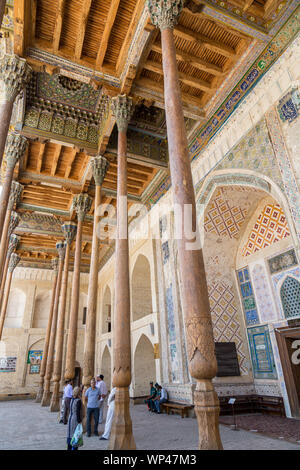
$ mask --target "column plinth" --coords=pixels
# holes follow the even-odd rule
[[[217,365],[215,355],[213,333],[205,271],[202,251],[200,247],[195,247],[195,240],[191,239],[186,236],[183,220],[178,211],[175,215],[175,224],[182,229],[182,237],[178,242],[178,261],[182,282],[182,301],[185,323],[189,370],[191,375],[197,382],[194,397],[195,410],[198,422],[199,440],[199,450],[213,450],[222,449],[218,426],[219,402],[212,383],[217,371]],[[164,92],[169,154],[170,171],[173,190],[174,203],[180,206],[184,215],[184,210],[191,209],[192,215],[192,230],[196,234],[197,224],[195,198],[181,98],[181,93],[179,84],[173,28],[177,21],[183,6],[183,0],[148,0],[149,11],[152,22],[161,29],[161,36],[164,82]],[[190,249],[192,243],[194,243],[194,249]]]
[[[44,379],[44,387],[43,394],[41,402],[41,406],[45,407],[50,405],[51,393],[50,387],[54,361],[54,352],[56,335],[57,325],[58,310],[63,267],[64,258],[65,252],[65,246],[63,242],[56,243],[56,248],[59,254],[59,261],[57,281],[53,311],[49,344],[48,350],[47,359],[46,371]]]
[[[43,354],[40,371],[40,376],[39,387],[35,402],[40,403],[42,399],[44,390],[44,379],[46,371],[47,362],[49,345],[53,313],[55,299],[55,295],[57,283],[58,267],[58,258],[54,258],[52,261],[52,266],[54,273],[54,277],[51,302],[48,320],[45,339]]]
[[[50,411],[53,412],[59,411],[60,407],[60,396],[59,391],[62,372],[63,348],[64,337],[65,319],[66,305],[68,281],[70,249],[70,246],[76,234],[77,226],[74,222],[69,222],[62,225],[62,230],[65,236],[66,249],[64,263],[61,294],[57,327],[57,331],[55,347],[55,356],[52,379],[53,385],[53,391],[50,406]]]
[[[109,444],[110,450],[132,449],[136,448],[132,430],[132,423],[129,408],[129,386],[131,382],[131,343],[130,320],[130,301],[129,268],[128,223],[127,194],[127,127],[133,111],[133,101],[125,95],[120,95],[112,100],[112,109],[118,128],[118,159],[117,182],[117,230],[115,254],[116,259],[115,270],[115,305],[113,369],[113,386],[118,387],[115,399],[115,412]]]
[[[77,229],[75,252],[74,268],[72,284],[71,301],[69,327],[68,338],[67,343],[66,364],[64,376],[66,380],[70,380],[74,378],[75,374],[76,345],[77,341],[78,310],[79,302],[80,276],[81,253],[82,231],[82,227],[85,216],[91,207],[91,198],[86,194],[80,194],[73,197],[73,207],[77,213],[78,222]]]

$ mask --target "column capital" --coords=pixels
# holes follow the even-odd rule
[[[9,168],[14,168],[16,164],[25,152],[27,145],[27,139],[23,136],[16,132],[10,132],[7,137],[5,151],[6,163]]]
[[[21,184],[16,181],[13,181],[11,187],[11,189],[8,204],[8,210],[12,210],[13,209],[15,205],[17,205],[20,200],[21,195],[24,188]]]
[[[30,79],[32,69],[27,63],[25,59],[21,58],[16,55],[5,54],[0,61],[0,82],[2,82],[0,97],[0,101],[5,102],[14,101],[17,96],[23,89],[26,86]]]
[[[91,158],[90,163],[90,167],[91,167],[96,186],[101,186],[105,177],[109,167],[109,163],[107,159],[103,156],[99,155],[100,156],[93,157]]]
[[[62,231],[63,233],[67,244],[71,245],[72,242],[76,234],[77,230],[77,224],[71,221],[67,222],[65,222],[62,226]]]
[[[173,29],[177,22],[184,5],[184,0],[147,0],[149,13],[152,22],[154,26],[157,26],[160,30],[169,29]]]
[[[8,257],[10,257],[10,256],[13,252],[18,246],[20,241],[20,237],[15,234],[11,234],[9,238],[8,250],[7,251]]]
[[[51,265],[54,272],[57,272],[58,270],[58,268],[59,258],[55,257],[57,258],[52,258],[51,261]]]
[[[17,266],[21,259],[20,256],[15,253],[12,253],[11,257],[10,257],[8,269],[9,272],[13,272],[16,266]]]
[[[18,225],[20,221],[20,218],[16,211],[12,211],[11,213],[9,226],[8,233],[8,237],[10,237],[10,236]]]
[[[123,95],[119,95],[112,98],[112,102],[111,106],[112,110],[112,113],[116,120],[117,125],[119,132],[126,132],[127,130],[128,124],[130,120],[133,113],[134,107],[132,99],[125,94]]]
[[[76,212],[77,213],[78,221],[83,221],[87,212],[91,209],[92,200],[87,193],[81,193],[79,194],[74,196],[72,205]]]
[[[62,262],[64,259],[66,246],[64,242],[60,242],[56,243],[56,248],[58,252],[59,256],[59,258]]]

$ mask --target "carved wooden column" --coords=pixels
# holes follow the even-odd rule
[[[82,227],[85,216],[91,207],[91,198],[86,194],[80,194],[73,197],[73,206],[77,213],[78,222],[77,229],[76,244],[75,251],[74,268],[72,284],[71,301],[69,327],[67,345],[65,376],[66,380],[74,378],[75,374],[76,345],[77,341],[78,314],[80,286],[80,275],[81,253],[82,231]]]
[[[18,264],[20,260],[20,258],[17,254],[13,253],[10,258],[8,269],[8,276],[4,294],[3,305],[2,303],[0,318],[0,340],[1,342],[2,335],[5,319],[7,307],[10,291],[12,278],[14,269]]]
[[[18,224],[20,219],[16,214],[12,215],[13,208],[17,205],[20,199],[23,188],[23,186],[17,182],[13,180],[11,187],[11,189],[7,207],[0,246],[0,282],[2,282],[3,272],[5,261],[7,249],[8,241],[11,234]]]
[[[44,345],[43,354],[40,371],[40,377],[39,388],[35,402],[40,403],[42,399],[44,390],[44,379],[46,371],[47,362],[49,345],[51,329],[52,324],[54,304],[55,300],[55,296],[57,284],[58,272],[58,265],[59,259],[54,257],[51,262],[54,273],[54,278],[53,283],[51,303],[50,308],[48,320]]]
[[[8,246],[5,264],[4,267],[2,280],[0,290],[0,305],[1,307],[4,292],[5,284],[7,276],[9,260],[11,255],[15,250],[17,248],[21,238],[14,234],[11,234],[9,238]]]
[[[30,80],[31,72],[31,67],[26,62],[26,60],[15,55],[5,54],[0,60],[0,166],[1,166],[7,135],[11,119],[14,101],[18,95],[25,87]]]
[[[189,368],[191,375],[197,382],[194,395],[195,411],[197,416],[199,432],[199,448],[215,450],[222,449],[218,426],[219,406],[218,398],[212,383],[217,371],[211,316],[202,249],[189,250],[187,245],[192,242],[185,234],[184,219],[177,212],[175,219],[176,226],[182,228],[182,238],[178,242],[178,254],[182,283],[182,301],[185,321]],[[173,29],[183,8],[184,0],[148,0],[149,13],[153,24],[161,29],[162,54],[164,78],[164,92],[171,178],[175,204],[179,205],[183,211],[188,208],[192,210],[192,228],[196,233],[197,225],[195,199],[184,119],[178,75]]]
[[[50,405],[50,411],[54,412],[60,410],[59,390],[62,371],[63,348],[64,338],[65,319],[68,279],[69,268],[70,246],[76,234],[77,226],[74,222],[67,222],[62,226],[62,230],[65,236],[66,242],[66,248],[62,284],[59,308],[59,313],[55,349],[55,356],[52,380],[53,384],[53,392]]]
[[[131,382],[131,343],[130,320],[130,302],[129,269],[128,224],[127,195],[127,160],[126,156],[127,146],[127,129],[133,110],[132,99],[124,95],[120,95],[112,100],[112,109],[118,128],[118,159],[117,182],[117,230],[115,254],[116,261],[115,268],[115,306],[113,366],[113,384],[117,389],[115,399],[115,412],[108,449],[114,450],[123,449],[136,449],[132,428],[129,406],[129,386]]]
[[[25,152],[27,145],[27,139],[21,135],[14,132],[8,134],[5,150],[6,169],[2,187],[2,190],[0,198],[0,239],[2,235],[3,227],[9,199],[10,195],[14,171],[16,164]]]
[[[0,27],[2,24],[5,11],[6,1],[7,0],[0,0]]]
[[[88,293],[87,314],[86,319],[84,352],[83,373],[83,385],[89,388],[91,379],[94,375],[95,353],[96,319],[97,296],[98,280],[99,254],[99,234],[97,233],[97,229],[100,218],[97,211],[101,203],[101,187],[109,166],[108,161],[103,156],[98,156],[91,159],[91,166],[95,183],[95,198],[94,217],[93,234],[91,260],[90,269]]]
[[[44,382],[44,387],[43,394],[41,402],[41,406],[50,406],[50,399],[51,395],[50,390],[50,383],[53,371],[54,357],[55,342],[57,326],[58,309],[59,303],[61,285],[63,265],[64,263],[65,247],[64,242],[60,242],[55,245],[59,255],[59,261],[57,281],[53,311],[49,344],[47,356],[47,361],[45,377]]]

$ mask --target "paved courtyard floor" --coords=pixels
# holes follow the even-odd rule
[[[30,400],[18,401],[0,402],[0,450],[64,450],[66,446],[66,426],[58,423],[57,413],[51,413],[48,408],[43,408],[38,404]],[[149,414],[144,405],[136,405],[131,408],[131,413],[135,438],[138,449],[153,450],[197,450],[197,426],[196,419],[190,418],[183,419],[176,415],[163,415]],[[221,425],[221,438],[225,449],[240,450],[289,450],[300,450],[300,444],[288,442],[284,440],[271,438],[260,434],[243,430],[233,431],[227,426]],[[107,443],[94,436],[88,438],[84,436],[84,446],[81,450],[103,450],[107,448]],[[99,426],[99,431],[103,430],[103,426]]]

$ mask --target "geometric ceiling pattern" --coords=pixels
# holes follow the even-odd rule
[[[210,203],[206,212],[204,223],[204,228],[206,232],[214,233],[220,236],[229,235],[230,238],[236,238],[247,214],[247,210],[237,205],[233,205],[224,197],[226,192],[222,187],[217,190],[214,198]]]
[[[291,235],[290,233],[285,215],[280,205],[278,204],[267,204],[262,211],[250,232],[248,239],[243,249],[242,254],[244,256],[248,256],[281,240]]]

